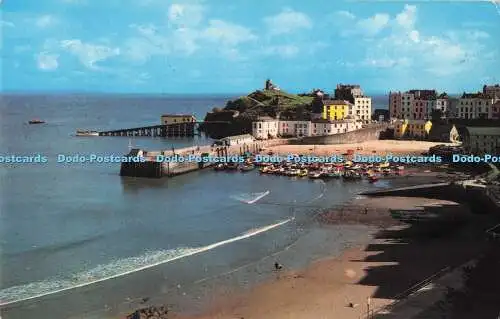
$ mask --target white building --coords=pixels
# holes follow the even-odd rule
[[[258,120],[252,123],[252,135],[257,139],[263,139],[276,138],[279,133],[279,119],[274,119],[270,117],[260,117]]]
[[[310,121],[279,120],[266,117],[252,123],[253,135],[256,139],[266,139],[278,137],[299,137],[316,136],[329,135],[349,132],[361,129],[363,124],[362,122],[351,119],[332,121],[321,119]],[[229,137],[222,140],[221,141],[226,144],[234,145],[234,143],[241,144],[238,140],[232,140],[225,142],[231,138],[236,138],[241,136],[234,137]]]
[[[230,146],[239,145],[250,144],[254,142],[255,140],[253,136],[249,134],[244,134],[242,135],[230,136],[220,139],[220,141],[223,145]]]
[[[465,133],[463,139],[463,146],[465,151],[469,153],[478,154],[500,154],[500,127],[466,127]]]
[[[311,135],[311,121],[304,121],[280,120],[278,126],[278,135],[285,137],[292,136],[296,137],[309,136]]]
[[[466,94],[461,98],[460,98],[457,104],[457,114],[458,118],[465,119],[489,119],[493,118],[492,106],[495,102],[495,100],[481,94]]]
[[[362,96],[356,96],[358,97],[354,97],[354,104],[349,106],[349,115],[353,118],[357,120],[360,120],[364,122],[371,120],[372,108],[372,101],[370,97]]]
[[[362,123],[355,120],[348,119],[346,120],[333,121],[323,120],[315,120],[311,122],[312,127],[311,128],[311,136],[317,136],[328,135],[345,133],[360,129],[362,128]]]

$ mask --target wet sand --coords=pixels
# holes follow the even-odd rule
[[[303,270],[282,272],[276,271],[275,278],[239,294],[221,294],[215,297],[206,313],[195,316],[175,316],[183,319],[268,318],[272,319],[291,318],[358,318],[367,312],[368,297],[372,309],[381,307],[390,303],[400,294],[412,286],[448,266],[453,267],[473,258],[480,252],[484,242],[482,226],[489,224],[488,217],[472,215],[467,207],[448,201],[420,198],[385,197],[383,198],[363,198],[353,201],[342,208],[323,213],[318,218],[322,223],[340,225],[357,223],[377,226],[381,229],[368,244],[348,249],[341,255],[315,262]],[[436,220],[409,225],[391,218],[390,209],[402,209],[426,211],[439,216]],[[273,271],[273,267],[270,263],[269,272]]]

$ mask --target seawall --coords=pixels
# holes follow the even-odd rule
[[[121,164],[120,173],[121,176],[135,177],[156,178],[169,177],[187,173],[212,166],[216,163],[202,163],[196,160],[192,160],[181,162],[157,162],[155,158],[159,155],[167,156],[178,155],[185,158],[192,156],[197,156],[201,158],[206,156],[219,157],[225,157],[242,155],[246,152],[256,153],[261,149],[267,146],[286,144],[290,141],[284,138],[279,140],[259,141],[248,144],[214,147],[210,146],[190,147],[175,150],[153,151],[136,150],[128,155],[129,156],[135,156],[142,153],[146,160],[145,162],[131,163],[125,162]]]
[[[290,143],[297,144],[319,145],[332,144],[343,144],[358,143],[369,140],[376,140],[380,139],[382,135],[388,128],[388,124],[379,124],[379,125],[363,128],[359,130],[343,133],[331,135],[322,136],[318,136],[304,137],[299,139],[291,140]]]
[[[495,200],[493,196],[488,192],[488,188],[475,185],[466,182],[464,183],[446,183],[430,184],[406,187],[370,192],[366,192],[361,195],[370,196],[389,196],[412,197],[420,197],[433,198],[443,200],[447,200],[468,205],[473,212],[478,213],[496,212],[500,214],[500,209],[499,202]]]

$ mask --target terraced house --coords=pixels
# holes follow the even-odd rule
[[[339,120],[344,120],[349,113],[349,109],[352,108],[352,104],[347,101],[341,100],[323,100],[323,110],[322,119],[334,121]]]

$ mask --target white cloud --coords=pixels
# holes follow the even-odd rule
[[[40,16],[35,19],[35,23],[36,27],[41,28],[46,28],[51,26],[57,23],[57,19],[51,15],[46,14],[41,16]]]
[[[357,17],[353,14],[347,11],[342,10],[340,11],[335,12],[333,19],[349,19],[351,20],[356,18]]]
[[[112,57],[120,55],[120,49],[97,44],[85,43],[78,39],[74,39],[70,40],[66,40],[59,42],[62,49],[72,54],[78,58],[82,64],[86,66],[87,68],[96,70],[100,68],[96,64]]]
[[[417,7],[413,5],[405,5],[404,10],[396,16],[396,22],[402,27],[406,29],[411,29],[413,28],[415,24],[416,18]]]
[[[258,38],[252,33],[250,29],[239,25],[227,22],[220,20],[211,20],[208,27],[202,32],[202,36],[206,39],[210,41],[216,42],[224,45],[235,46],[241,43],[251,41]]]
[[[189,55],[194,53],[199,47],[198,43],[199,31],[187,28],[180,28],[173,31],[171,39],[166,39],[167,42],[171,44],[171,49],[174,51]]]
[[[57,54],[51,54],[48,52],[41,52],[35,56],[37,62],[38,68],[45,71],[49,71],[57,69],[59,65],[58,61],[59,55]]]
[[[358,18],[352,18],[352,24],[357,27],[350,34],[342,33],[351,36],[355,33],[365,34],[366,58],[358,64],[366,67],[394,69],[395,73],[404,75],[403,69],[419,70],[422,76],[427,75],[440,77],[453,75],[469,70],[474,70],[482,63],[481,59],[483,47],[479,41],[488,37],[487,33],[478,30],[470,31],[459,30],[459,31],[435,35],[422,33],[417,27],[417,7],[412,5],[406,5],[403,10],[391,19],[389,15],[383,14],[376,15],[369,19],[362,20]],[[389,33],[373,40],[372,36],[385,28]],[[341,14],[346,18],[346,14]],[[369,31],[370,27],[373,31]]]
[[[300,51],[299,47],[295,45],[279,45],[275,46],[271,46],[267,47],[264,51],[265,54],[272,55],[278,55],[284,58],[289,58],[297,56],[297,55]]]
[[[398,66],[408,66],[411,62],[408,58],[404,58],[394,59],[386,57],[385,58],[371,59],[365,59],[362,64],[362,65],[367,66],[378,68],[390,68]]]
[[[195,3],[188,4],[184,3],[174,3],[168,8],[167,15],[169,23],[175,26],[184,27],[190,27],[199,25],[203,20],[205,11],[205,7],[203,5]]]
[[[136,30],[138,35],[126,40],[124,53],[126,57],[137,62],[142,63],[146,62],[150,57],[157,55],[167,55],[179,53],[183,55],[191,55],[203,47],[208,49],[213,52],[218,51],[221,55],[231,59],[242,59],[239,55],[238,46],[246,42],[252,41],[257,39],[250,29],[237,24],[221,20],[210,20],[206,26],[201,25],[188,27],[178,24],[172,25],[171,20],[179,21],[178,17],[184,15],[186,11],[185,7],[180,5],[172,5],[169,9],[169,25],[160,26],[148,25],[131,25],[130,27]]]
[[[364,19],[357,19],[355,15],[346,11],[337,11],[333,16],[332,20],[337,26],[341,30],[340,35],[346,37],[350,37],[356,35],[373,36],[377,34],[386,28],[390,25],[390,16],[385,13],[378,13],[368,18]]]
[[[390,20],[390,16],[387,14],[375,14],[375,15],[369,18],[361,20],[357,22],[357,28],[363,33],[367,35],[373,35],[377,34],[383,29],[387,26]]]
[[[290,33],[302,29],[311,29],[313,24],[311,20],[306,14],[286,8],[280,13],[274,16],[264,18],[264,22],[265,22],[268,28],[271,35],[278,35]]]

